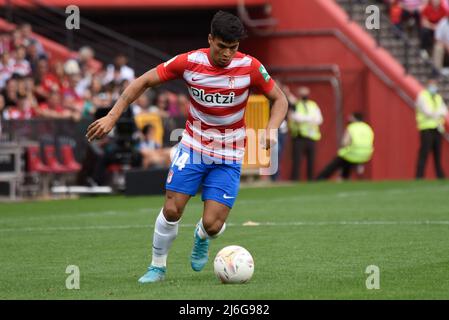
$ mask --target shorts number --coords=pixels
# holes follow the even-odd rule
[[[185,166],[190,156],[188,153],[182,153],[181,156],[179,151],[176,155],[175,159],[174,159],[172,167],[175,166],[177,166],[179,171],[183,171],[182,170]]]

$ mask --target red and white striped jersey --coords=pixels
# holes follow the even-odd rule
[[[239,161],[243,159],[246,140],[245,122],[244,118],[245,110],[251,87],[266,95],[272,90],[274,83],[264,67],[256,58],[237,52],[231,62],[225,67],[216,67],[210,59],[209,53],[210,49],[206,48],[181,54],[158,66],[157,71],[161,81],[166,81],[179,78],[183,78],[187,85],[190,96],[190,104],[188,117],[181,142],[187,147],[212,157]]]

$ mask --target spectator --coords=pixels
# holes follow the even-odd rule
[[[113,101],[111,91],[108,89],[102,86],[101,78],[97,76],[93,76],[90,87],[86,90],[83,98],[85,102],[83,110],[83,117],[94,116],[98,109],[106,109],[111,107]]]
[[[428,59],[433,47],[434,43],[434,35],[437,24],[448,14],[441,0],[430,0],[424,8],[421,14],[421,26],[422,24],[421,33],[421,55],[424,59]]]
[[[33,95],[34,98],[34,89],[35,85],[34,84],[34,79],[30,76],[26,76],[28,77],[24,77],[23,81],[24,83],[25,91],[29,94]]]
[[[149,124],[148,124],[143,127],[141,134],[140,141],[138,146],[139,150],[156,150],[161,148],[161,145],[156,141],[155,134],[155,130],[153,126]]]
[[[92,96],[95,96],[103,92],[103,88],[101,80],[102,79],[97,76],[94,76],[92,79],[91,83],[89,88]]]
[[[49,96],[50,92],[54,92],[56,91],[60,92],[62,88],[62,84],[55,74],[51,73],[49,69],[48,60],[45,58],[40,58],[38,63],[38,67],[35,82],[37,85],[35,89],[35,92],[38,98],[38,100],[42,101],[46,100]]]
[[[16,49],[15,53],[16,53],[15,59],[13,67],[13,73],[19,74],[21,76],[27,76],[31,74],[31,66],[28,60],[26,60],[26,48],[25,46],[21,46]]]
[[[94,97],[95,97],[102,92],[102,86],[100,77],[93,76],[89,81],[89,86],[85,89],[83,91],[80,96],[80,92],[77,89],[79,89],[80,84],[77,85],[76,89],[77,94],[85,101],[82,108],[82,118],[91,117],[95,114],[96,108],[94,101]],[[87,82],[82,84],[83,86],[87,84]]]
[[[78,95],[78,94],[75,89],[80,79],[80,75],[78,74],[72,74],[67,76],[66,80],[62,87],[61,92],[63,96],[67,96],[69,95],[73,97],[75,102],[76,102],[78,109],[81,109],[82,101],[82,97]]]
[[[423,4],[423,0],[399,0],[399,4],[402,10],[401,13],[401,22],[400,26],[403,31],[408,27],[413,25],[410,23],[414,23],[414,29],[420,32],[420,12]]]
[[[11,40],[10,35],[6,33],[2,33],[1,35],[0,33],[0,54],[2,54],[5,52],[9,53],[12,49],[11,44]]]
[[[21,30],[16,29],[12,31],[11,36],[11,46],[12,50],[16,50],[18,47],[23,46],[25,45],[24,40],[20,31]]]
[[[112,98],[112,94],[110,90],[105,90],[96,95],[93,95],[92,99],[95,110],[101,109],[104,108],[110,108],[112,105],[113,100]]]
[[[0,89],[4,88],[8,79],[10,79],[13,73],[14,67],[14,61],[10,56],[9,52],[7,51],[6,51],[1,54],[0,59]]]
[[[441,19],[436,28],[435,33],[435,42],[433,54],[434,65],[436,69],[445,75],[449,75],[449,70],[446,68],[444,68],[445,64],[445,58],[449,51],[449,18],[446,16],[445,18]]]
[[[390,19],[393,25],[396,26],[397,29],[402,30],[401,24],[402,18],[402,8],[400,4],[400,0],[391,0],[390,9],[389,8],[390,14]]]
[[[45,54],[39,54],[39,53],[36,42],[31,41],[31,43],[26,47],[27,51],[26,58],[29,62],[34,76],[35,75],[36,75],[38,71],[38,68],[39,60],[43,58],[47,58]]]
[[[114,88],[113,97],[114,101],[115,101],[119,99],[121,95],[129,85],[130,83],[130,81],[126,79],[123,79],[119,85],[115,85]]]
[[[158,114],[163,118],[167,118],[169,117],[168,108],[169,105],[168,94],[166,91],[163,91],[159,93],[156,98],[156,104],[155,106]]]
[[[79,65],[77,61],[73,59],[68,59],[64,64],[64,70],[65,74],[69,76],[72,75],[76,75],[80,74],[81,70]]]
[[[67,82],[66,75],[64,68],[64,62],[59,60],[53,63],[53,68],[50,68],[55,72],[53,72],[56,77],[61,85],[61,87],[63,87],[67,85],[66,82]]]
[[[94,56],[94,50],[87,46],[79,48],[77,62],[79,66],[80,72],[80,80],[77,85],[75,89],[78,95],[82,97],[87,94],[87,95],[91,95],[91,93],[87,93],[88,89],[92,82],[92,80],[96,71]]]
[[[88,46],[84,46],[79,49],[78,54],[78,58],[77,60],[80,67],[83,71],[93,73],[93,66],[95,53],[93,49]]]
[[[17,76],[17,92],[18,96],[27,96],[27,88],[26,84],[25,77],[19,76]]]
[[[28,120],[36,117],[36,107],[35,102],[29,96],[25,95],[19,95],[17,99],[17,106],[11,106],[5,110],[4,116],[5,120]]]
[[[33,35],[32,28],[31,24],[27,23],[26,23],[19,25],[19,30],[21,34],[23,45],[27,47],[28,46],[32,44],[35,46],[37,51],[38,55],[44,56],[45,55],[45,51],[42,45],[37,38]]]
[[[189,112],[190,102],[188,97],[186,94],[180,93],[177,97],[178,111],[179,109],[180,115],[181,115],[185,118],[187,117]]]
[[[147,94],[142,94],[131,106],[133,112],[133,116],[135,116],[142,113],[147,113],[151,112],[150,109],[150,103],[149,98]]]
[[[152,166],[161,166],[168,167],[170,164],[170,148],[161,148],[161,145],[156,142],[155,135],[155,128],[148,124],[143,127],[141,134],[141,140],[138,145],[138,149],[142,158],[142,167],[146,169]]]
[[[168,102],[168,113],[170,118],[178,117],[180,114],[177,95],[171,92],[167,92]]]
[[[103,84],[107,84],[113,82],[119,84],[124,80],[132,81],[135,77],[134,70],[127,65],[128,61],[126,56],[120,53],[115,59],[113,64],[108,65],[106,70],[106,74],[103,80]]]
[[[36,111],[38,116],[49,119],[71,119],[75,118],[70,110],[64,108],[61,102],[61,97],[59,91],[51,91],[49,94],[48,99],[46,103],[41,103]]]
[[[13,76],[7,80],[6,85],[2,93],[5,99],[5,107],[7,108],[10,106],[16,106],[17,104],[18,97],[17,96],[18,87],[17,80],[17,76]]]
[[[92,79],[92,75],[90,74],[86,75],[86,73],[82,71],[79,75],[79,81],[77,81],[77,84],[75,88],[74,88],[79,97],[84,97],[87,93],[88,90],[89,92],[89,86],[91,85]]]
[[[74,95],[69,93],[65,93],[64,95],[63,93],[62,106],[64,110],[66,110],[70,111],[72,120],[76,121],[80,120],[82,116],[82,112],[83,104],[80,104],[80,102]]]

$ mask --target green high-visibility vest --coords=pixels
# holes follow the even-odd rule
[[[417,126],[419,130],[434,129],[439,128],[444,122],[443,116],[441,119],[434,119],[427,116],[416,107],[416,116]],[[428,90],[424,90],[422,93],[426,104],[435,112],[445,107],[443,99],[439,94],[432,95]]]
[[[321,133],[318,125],[302,122],[299,123],[291,120],[289,123],[290,132],[292,137],[302,136],[308,138],[312,140],[317,141],[321,139]],[[295,108],[297,113],[301,115],[307,116],[309,114],[313,113],[320,112],[318,105],[312,100],[308,100],[305,102],[301,100],[296,104]]]
[[[354,122],[348,125],[347,129],[351,138],[351,144],[348,146],[342,148],[338,151],[338,155],[342,158],[349,162],[358,164],[360,163],[364,163],[370,160],[372,156],[374,150],[373,146],[374,138],[374,133],[370,126],[364,122],[358,121],[359,122]]]

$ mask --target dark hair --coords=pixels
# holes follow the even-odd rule
[[[145,136],[146,135],[153,129],[153,126],[149,124],[145,125],[142,129],[142,132]]]
[[[246,32],[244,27],[240,19],[236,16],[230,13],[222,11],[218,11],[214,16],[211,23],[211,34],[213,37],[217,37],[221,38],[224,42],[232,42],[239,41],[246,37]]]
[[[352,114],[355,119],[359,121],[363,121],[364,117],[362,113],[360,112],[355,112]]]
[[[25,77],[18,73],[13,73],[11,77],[9,78],[17,80],[21,80]]]

